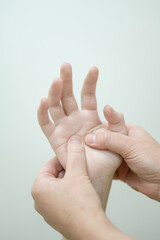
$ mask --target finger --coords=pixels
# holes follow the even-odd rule
[[[115,152],[119,154],[124,158],[125,158],[133,151],[134,151],[136,145],[136,141],[128,136],[123,135],[120,133],[110,132],[112,131],[107,130],[102,133],[92,134],[87,135],[85,138],[85,143],[91,147],[98,149],[107,149],[111,151]]]
[[[49,176],[57,178],[59,178],[60,173],[64,171],[63,168],[59,162],[57,158],[58,157],[55,157],[53,158],[44,165],[40,170],[38,175]]]
[[[96,94],[95,96],[96,89],[96,85],[98,77],[98,72],[99,74],[97,67],[92,67],[88,73],[86,77],[82,88],[81,97],[81,103],[82,109],[92,110],[96,110],[97,109]]]
[[[107,105],[104,108],[104,115],[108,122],[109,131],[110,130],[114,132],[118,132],[121,133],[125,135],[127,135],[127,130],[125,124],[125,122],[123,114],[115,111],[111,106]]]
[[[63,170],[59,172],[58,177],[58,178],[62,179],[63,178],[65,174],[65,170]]]
[[[60,74],[61,77],[63,82],[62,96],[61,99],[64,111],[65,111],[66,115],[70,115],[71,113],[76,111],[78,110],[78,106],[74,96],[73,94],[72,77],[72,69],[70,64],[68,63],[63,63],[61,67]]]
[[[113,179],[118,179],[122,181],[125,181],[127,175],[129,170],[129,168],[126,162],[124,161],[123,160],[120,166],[116,171],[114,175]]]
[[[80,175],[86,175],[87,173],[87,167],[85,153],[84,144],[83,146],[82,139],[78,136],[72,136],[69,141],[68,143],[67,156],[66,172],[67,174]]]
[[[65,114],[63,109],[60,104],[61,97],[62,93],[62,83],[63,85],[61,78],[55,78],[49,90],[48,96],[49,104],[49,110],[51,117],[55,124],[56,126],[61,120],[61,119],[65,117]]]
[[[48,113],[49,103],[47,98],[43,98],[40,103],[40,105],[37,112],[38,120],[40,126],[43,132],[48,139],[52,134],[54,131],[55,126],[54,125],[49,118]]]
[[[59,172],[61,172],[63,168],[62,167],[58,161],[56,157],[55,157],[45,164],[40,170],[35,180],[31,189],[31,194],[35,202],[35,208],[41,215],[43,212],[43,211],[41,207],[43,204],[44,203],[45,205],[46,199],[46,195],[47,191],[46,190],[50,191],[51,189],[53,192],[54,187],[56,186],[56,190],[57,188],[57,181],[59,181],[58,176]]]

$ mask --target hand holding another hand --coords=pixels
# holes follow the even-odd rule
[[[97,112],[96,96],[95,95],[98,72],[97,68],[91,68],[85,79],[81,94],[81,110],[79,109],[73,94],[72,77],[72,66],[66,63],[62,65],[60,73],[61,77],[54,80],[49,91],[48,98],[41,101],[38,111],[38,117],[39,123],[43,132],[46,136],[57,156],[44,165],[38,174],[32,188],[32,193],[35,203],[35,209],[43,216],[47,223],[57,230],[69,240],[81,239],[104,240],[111,239],[126,240],[131,238],[120,232],[108,219],[105,215],[105,209],[113,176],[127,183],[133,188],[155,200],[160,201],[160,146],[146,131],[139,127],[132,125],[126,125],[122,114],[115,111],[109,106],[104,107],[104,112],[107,122],[101,122]]]
[[[125,136],[119,133],[114,132],[108,130],[101,133],[89,135],[86,138],[86,143],[91,147],[98,149],[108,149],[121,155],[124,159],[124,161],[120,167],[116,170],[115,178],[122,180],[128,184],[133,188],[142,193],[155,200],[160,201],[160,144],[153,139],[152,136],[143,129],[137,126],[133,125],[128,125],[128,136]]]
[[[80,137],[76,136],[72,136],[68,143],[67,150],[66,172],[63,178],[58,178],[63,169],[56,157],[43,166],[36,178],[31,191],[35,202],[35,208],[44,218],[46,222],[68,239],[72,240],[93,239],[91,240],[103,239],[101,240],[113,239],[126,240],[131,238],[122,233],[106,218],[105,213],[102,207],[102,204],[88,176],[87,165],[84,146]]]
[[[73,135],[77,135],[83,138],[90,132],[102,132],[106,129],[108,129],[125,134],[127,134],[127,132],[124,120],[120,114],[114,111],[109,108],[107,113],[108,119],[107,117],[108,122],[103,123],[98,116],[96,96],[96,86],[98,78],[98,70],[96,67],[92,67],[89,71],[84,81],[81,93],[81,110],[79,108],[73,93],[72,68],[70,64],[66,63],[61,65],[60,78],[55,78],[49,90],[48,97],[42,100],[38,109],[38,120],[41,128],[48,140],[58,159],[58,160],[65,170],[67,154],[66,152],[68,139]],[[101,200],[104,209],[105,209],[112,180],[115,171],[120,165],[123,159],[117,154],[106,150],[102,151],[91,148],[85,145],[88,173],[92,183]]]

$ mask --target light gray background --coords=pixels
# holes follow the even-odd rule
[[[59,69],[62,62],[67,61],[73,65],[73,72],[75,95],[80,103],[80,90],[85,76],[90,67],[94,65],[98,66],[100,72],[97,93],[99,112],[103,120],[102,109],[106,103],[110,104],[118,110],[123,112],[127,121],[144,127],[160,142],[160,54],[160,1],[152,0],[114,0],[110,1],[104,0],[83,0],[79,1],[73,0],[0,0],[0,114],[0,135],[1,141],[0,159],[1,163],[0,172],[0,240],[27,240],[31,239],[38,240],[60,240],[60,235],[48,226],[38,214],[33,210],[33,203],[30,193],[30,189],[37,172],[42,165],[54,155],[47,141],[41,132],[37,122],[36,111],[41,97],[47,96],[47,92],[53,78],[59,75]],[[108,216],[121,230],[139,239],[146,240],[160,239],[160,208],[158,203],[132,190],[123,183],[117,182],[112,186],[108,207]]]

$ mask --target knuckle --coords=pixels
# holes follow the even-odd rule
[[[111,143],[112,137],[111,139],[112,136],[111,131],[107,131],[106,136],[106,141],[109,145]]]
[[[126,141],[125,146],[122,152],[124,157],[127,158],[132,159],[133,157],[134,156],[138,154],[136,154],[137,150],[137,147],[136,142],[132,139],[128,138],[127,143]]]

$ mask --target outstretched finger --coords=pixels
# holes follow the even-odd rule
[[[61,119],[65,117],[65,114],[63,109],[61,105],[60,104],[61,97],[62,93],[62,79],[60,78],[55,78],[49,90],[48,96],[49,104],[49,110],[51,117],[55,124],[56,126],[61,120]]]
[[[97,108],[97,104],[95,92],[96,92],[96,85],[98,77],[98,72],[99,74],[97,67],[92,67],[88,73],[86,77],[82,88],[81,95],[81,103],[82,109],[92,110],[96,110]]]
[[[47,98],[43,98],[40,103],[40,105],[37,112],[38,120],[40,126],[43,132],[48,139],[52,134],[54,131],[55,126],[54,125],[49,118],[48,111],[49,107],[49,103]]]
[[[75,98],[73,94],[73,90],[72,75],[72,69],[70,64],[68,63],[63,63],[61,67],[60,74],[61,77],[63,82],[63,86],[61,99],[64,111],[65,111],[66,115],[70,115],[71,113],[76,111],[78,110],[78,106]]]

